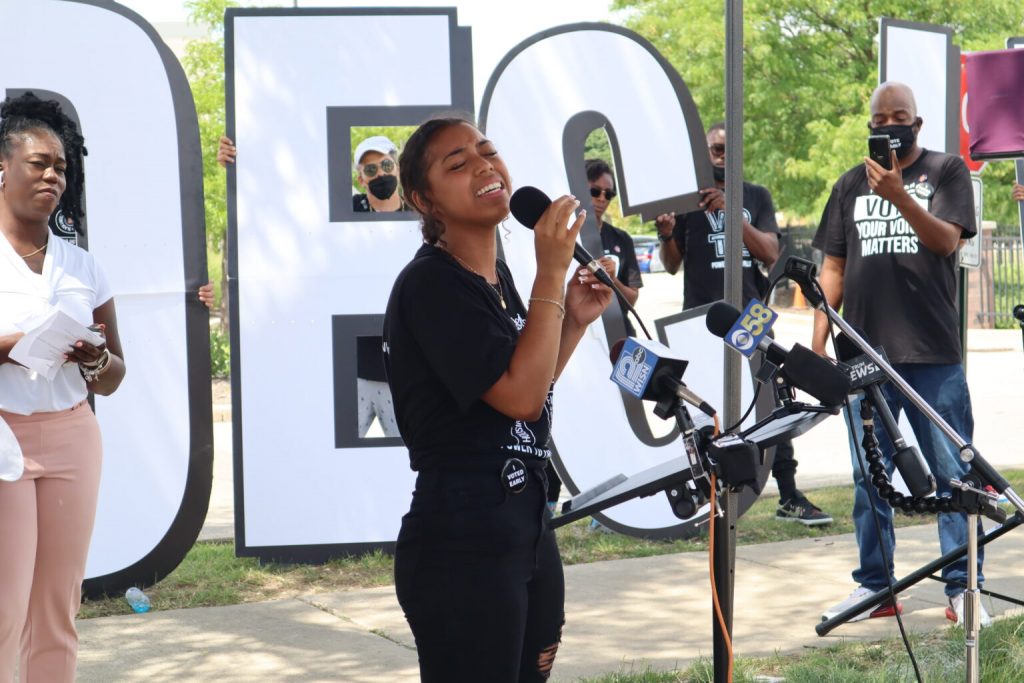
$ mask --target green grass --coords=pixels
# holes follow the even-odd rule
[[[378,552],[358,557],[337,559],[322,565],[295,565],[259,562],[255,558],[235,558],[233,544],[202,542],[193,547],[179,566],[162,581],[146,590],[155,610],[228,605],[284,598],[307,594],[388,585],[393,582],[393,562],[391,556]],[[806,538],[817,538],[852,532],[853,487],[845,486],[813,490],[809,496],[814,503],[833,516],[834,524],[822,527],[805,527],[801,524],[775,521],[776,498],[772,495],[761,496],[737,522],[737,542],[740,546]],[[589,520],[580,520],[557,530],[559,545],[565,565],[707,550],[707,533],[690,539],[669,541],[644,539],[619,534],[595,532],[589,529]],[[130,613],[130,609],[122,596],[83,602],[79,619]],[[934,523],[934,517],[896,515],[896,527]],[[1003,473],[1017,490],[1024,488],[1024,470]]]
[[[291,597],[313,593],[387,585],[392,583],[393,562],[391,556],[378,552],[357,557],[337,559],[321,565],[262,564],[254,558],[236,558],[233,544],[200,542],[193,547],[179,566],[162,581],[146,590],[155,611],[197,607],[230,605]],[[122,596],[84,601],[79,614],[82,619],[131,613],[130,609]]]
[[[737,658],[734,664],[734,682],[751,683],[760,675],[783,679],[788,683],[908,683],[916,680],[911,663],[901,640],[895,638],[873,643],[845,643],[792,655],[761,658]],[[1016,683],[1024,680],[1024,615],[999,619],[981,631],[980,648],[981,680],[994,683]],[[962,628],[951,626],[931,633],[911,635],[910,641],[924,680],[930,683],[951,683],[964,681],[964,633]],[[713,682],[713,671],[709,660],[702,659],[685,669],[673,671],[654,671],[648,668],[626,670],[598,677],[579,679],[577,683],[698,683]]]

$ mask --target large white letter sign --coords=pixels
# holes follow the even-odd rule
[[[484,95],[480,119],[511,170],[514,186],[535,185],[553,196],[570,192],[578,197],[589,196],[583,160],[585,138],[594,129],[602,126],[608,131],[619,176],[618,186],[624,212],[652,220],[659,212],[695,210],[699,199],[698,189],[713,184],[703,128],[690,94],[680,76],[649,42],[627,30],[604,24],[575,24],[540,33],[514,48],[495,71]],[[610,380],[609,343],[625,335],[621,311],[613,304],[603,318],[603,327],[591,326],[559,381],[555,396],[554,444],[570,490],[588,489],[619,473],[631,474],[682,454],[682,445],[676,432],[660,439],[653,436],[638,403],[625,400]],[[617,505],[602,516],[613,529],[663,538],[692,531],[692,523],[679,523],[662,496]],[[517,225],[500,246],[520,286],[528,287],[535,273],[533,234]],[[601,240],[592,214],[583,229],[583,244],[592,253],[601,254]],[[716,339],[712,347],[715,366],[721,368],[722,341]]]
[[[924,122],[918,140],[924,148],[956,154],[959,146],[959,48],[952,43],[953,30],[949,27],[883,18],[880,24],[879,83],[893,81],[905,83],[914,93],[918,111]]]
[[[473,110],[469,29],[457,27],[454,9],[326,10],[229,10],[225,21],[229,132],[239,147],[238,165],[229,171],[229,216],[234,423],[236,552],[268,559],[316,560],[393,544],[414,483],[407,452],[397,435],[368,433],[358,425],[360,364],[379,351],[383,314],[394,279],[422,242],[416,215],[353,212],[351,127],[356,126],[415,125],[441,109]]]
[[[136,14],[108,0],[37,0],[0,3],[0,25],[5,29],[0,48],[0,95],[33,90],[43,96],[57,95],[77,117],[86,140],[87,233],[77,240],[97,256],[113,287],[128,372],[120,389],[111,397],[96,397],[95,404],[103,435],[104,459],[97,518],[86,571],[86,594],[114,593],[132,584],[150,584],[170,572],[193,545],[207,512],[212,472],[212,442],[207,313],[194,292],[206,280],[205,235],[198,126],[191,94],[181,67],[153,29]],[[61,50],[40,50],[41,37]]]

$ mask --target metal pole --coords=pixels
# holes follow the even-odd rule
[[[978,542],[977,527],[979,520],[977,512],[967,515],[968,533],[968,570],[967,589],[963,596],[965,640],[966,652],[966,683],[979,683],[980,671],[980,649],[978,640],[980,628],[979,620],[980,610],[980,594],[978,590],[977,573],[977,562]]]
[[[742,308],[742,246],[743,112],[743,0],[726,0],[725,98],[726,108],[726,185],[725,238],[726,251],[724,292],[726,301],[737,308]],[[715,579],[725,630],[713,614],[713,648],[714,680],[718,683],[729,683],[731,655],[726,641],[731,639],[732,627],[735,556],[735,524],[737,504],[737,495],[726,492],[721,497],[722,517],[717,521],[715,531]],[[725,403],[723,413],[725,424],[733,424],[741,415],[741,373],[740,356],[724,349],[724,389]]]

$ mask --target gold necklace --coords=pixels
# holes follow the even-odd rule
[[[499,299],[500,304],[503,310],[507,310],[507,306],[502,293],[500,277],[497,278],[498,282],[495,284],[490,283],[485,277],[473,268],[454,253],[446,249],[445,252],[452,256],[459,264],[485,281],[491,289],[495,292]]]
[[[43,245],[37,249],[27,254],[20,256],[24,259],[27,259],[43,251],[47,248],[48,244],[48,239],[47,242]]]

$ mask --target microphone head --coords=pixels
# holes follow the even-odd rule
[[[713,304],[706,315],[706,324],[707,328],[711,333],[720,338],[724,338],[740,316],[741,312],[726,302],[719,301]]]
[[[851,381],[848,375],[841,369],[809,349],[799,344],[795,344],[790,351],[782,368],[782,373],[789,383],[805,391],[827,406],[834,407],[843,403],[850,391]]]
[[[533,229],[540,217],[545,212],[552,202],[550,198],[542,191],[532,186],[524,186],[515,191],[510,198],[510,211],[517,221],[529,229]]]

